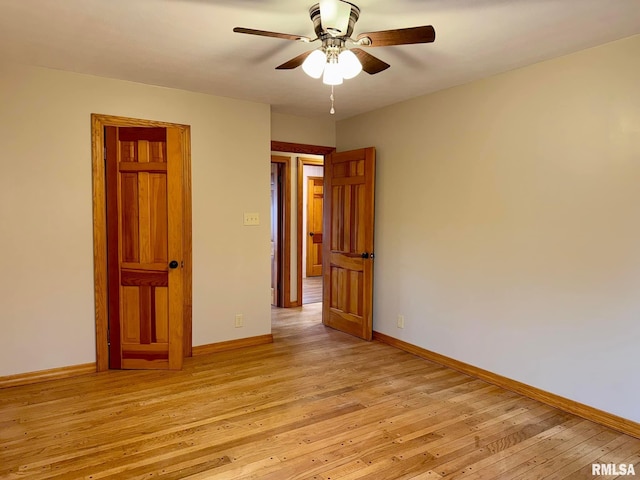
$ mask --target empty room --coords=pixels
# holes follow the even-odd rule
[[[640,478],[640,6],[637,0],[379,0],[302,2],[291,0],[0,0],[0,244],[5,272],[0,282],[0,478],[51,479],[549,479]]]

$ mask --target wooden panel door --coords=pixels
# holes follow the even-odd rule
[[[107,217],[108,231],[109,353],[109,368],[136,369],[182,369],[183,351],[183,209],[182,200],[183,176],[181,135],[177,128],[152,127],[106,127]]]
[[[324,227],[323,304],[323,324],[370,341],[372,337],[373,239],[374,215],[375,149],[372,147],[358,150],[330,154],[325,163]]]
[[[322,259],[323,225],[323,177],[308,177],[307,202],[307,230],[308,234],[307,241],[307,267],[306,274],[308,277],[313,276],[320,276],[322,273]]]

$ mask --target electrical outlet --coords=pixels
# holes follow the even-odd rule
[[[403,329],[405,325],[405,320],[403,315],[398,315],[397,320],[397,327]]]
[[[259,213],[255,212],[251,213],[244,212],[244,218],[243,225],[246,226],[255,226],[260,224]]]
[[[244,322],[243,319],[243,314],[236,314],[235,317],[235,327],[238,328],[243,327]]]

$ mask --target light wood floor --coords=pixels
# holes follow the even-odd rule
[[[592,479],[590,467],[592,462],[634,464],[640,473],[640,441],[553,408],[429,362],[377,342],[368,343],[322,326],[319,322],[320,303],[296,309],[274,310],[274,344],[187,359],[182,372],[112,371],[75,378],[0,390],[0,479],[258,479],[262,480],[317,479],[518,479],[557,478]]]
[[[322,302],[322,276],[316,276],[314,277],[307,277],[303,278],[303,305],[314,303]]]

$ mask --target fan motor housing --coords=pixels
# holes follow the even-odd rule
[[[310,7],[309,14],[314,26],[314,30],[318,38],[323,41],[328,38],[340,38],[347,39],[351,37],[355,24],[359,18],[360,14],[360,10],[359,7],[349,2],[343,2],[351,6],[351,8],[347,31],[339,35],[333,34],[324,30],[323,31],[321,20],[319,3]]]

